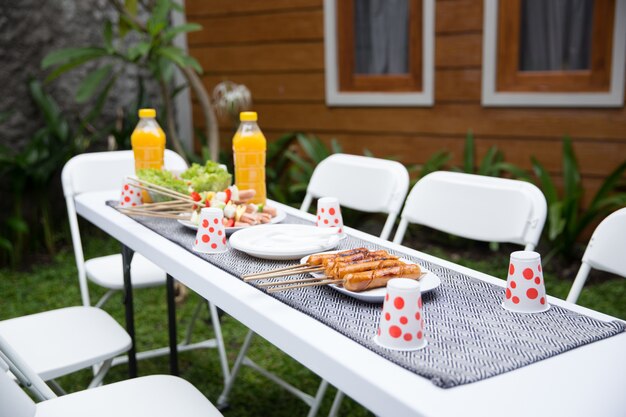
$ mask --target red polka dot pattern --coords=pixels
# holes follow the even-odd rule
[[[399,320],[401,324],[405,325],[409,322],[408,321],[407,317],[403,316],[399,318]]]
[[[408,333],[405,333],[403,337],[405,341],[409,342],[410,341],[411,341],[413,337],[412,334]]]
[[[393,325],[395,326],[390,326],[389,331],[390,336],[394,338],[399,338],[402,333],[400,327]]]
[[[506,290],[506,298],[509,299],[510,299],[512,294],[510,289],[508,287]]]
[[[209,225],[209,223],[207,219],[205,219],[204,221],[203,219],[202,226],[203,228],[207,228]],[[212,233],[214,231],[210,230],[208,230]],[[213,229],[212,227],[211,229]]]
[[[405,302],[404,304],[404,299],[401,297],[396,297],[394,300],[394,305],[396,309],[400,310],[404,308]]]
[[[523,272],[523,277],[528,280],[532,279],[534,276],[534,272],[529,268],[525,268]]]
[[[526,291],[526,294],[529,299],[536,299],[538,296],[539,295],[537,290],[535,288],[531,288]]]
[[[517,285],[515,281],[511,281],[510,285],[511,287],[511,288],[515,289]]]
[[[390,321],[391,317],[390,313],[386,312],[388,313],[385,313],[385,320]]]
[[[210,241],[210,237],[209,236],[205,234],[206,235],[202,235],[202,240],[204,243],[208,243]]]
[[[509,267],[509,275],[513,275],[515,272],[515,268],[513,264],[511,263]]]
[[[541,280],[540,277],[535,277],[535,280],[534,280],[537,285],[540,285],[541,284]]]
[[[515,304],[517,304],[521,301],[520,300],[517,296],[513,296],[512,298],[512,302]]]

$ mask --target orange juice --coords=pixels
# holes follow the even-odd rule
[[[131,136],[131,143],[133,150],[135,161],[135,169],[153,168],[158,169],[162,169],[164,164],[164,152],[166,140],[165,134],[156,120],[156,111],[153,109],[140,109],[139,114],[140,120]]]
[[[240,119],[241,123],[233,139],[233,147],[235,171],[235,181],[236,185],[240,190],[253,189],[256,191],[255,197],[250,202],[260,204],[265,204],[266,198],[265,166],[266,150],[266,139],[257,124],[257,112],[240,112]]]

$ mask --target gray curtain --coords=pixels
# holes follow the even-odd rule
[[[590,64],[591,35],[593,7],[593,0],[523,0],[522,7],[520,44],[520,71],[575,70],[588,69]]]
[[[360,74],[395,74],[408,72],[408,0],[354,0],[355,58],[355,73]]]

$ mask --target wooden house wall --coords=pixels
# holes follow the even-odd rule
[[[494,145],[504,152],[507,161],[529,169],[531,156],[536,156],[558,179],[561,171],[561,139],[565,134],[571,137],[578,156],[588,201],[606,175],[626,158],[626,109],[502,108],[486,108],[481,105],[481,88],[483,0],[437,0],[435,30],[435,106],[423,107],[327,107],[325,103],[323,0],[186,0],[187,21],[204,25],[203,31],[188,34],[189,52],[198,59],[205,71],[203,80],[209,92],[219,81],[228,80],[245,84],[252,92],[255,110],[259,113],[260,125],[270,141],[288,131],[302,131],[316,134],[326,140],[337,137],[346,152],[360,154],[366,147],[377,156],[396,156],[404,163],[424,163],[436,150],[452,151],[455,163],[460,163],[466,133],[470,128],[474,132],[478,158]],[[222,147],[229,147],[232,129],[226,123],[221,127]],[[202,124],[199,108],[194,101],[194,119],[198,125]]]

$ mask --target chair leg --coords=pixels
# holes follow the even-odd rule
[[[103,305],[117,292],[119,291],[115,290],[108,290],[100,299],[95,305],[94,307],[98,308],[102,308]]]
[[[577,274],[571,289],[568,295],[566,300],[567,302],[576,303],[582,289],[586,281],[591,268],[588,264],[583,262]]]
[[[217,408],[224,408],[228,403],[228,397],[243,363],[250,346],[252,339],[255,333],[250,329],[245,338],[242,346],[231,371],[230,376],[224,388],[217,401]]]
[[[336,417],[339,410],[342,402],[345,395],[341,390],[338,390],[335,396],[333,403],[329,412],[328,417]]]
[[[111,367],[113,359],[108,359],[102,363],[94,377],[87,388],[88,389],[90,389],[101,385],[104,378],[108,372]]]
[[[307,417],[315,417],[320,407],[325,394],[328,387],[328,383],[326,380],[322,380],[319,387],[314,400],[308,413]]]
[[[191,343],[191,339],[195,325],[198,319],[205,302],[204,298],[200,298],[195,308],[190,322],[185,332],[185,336],[183,342],[180,344],[185,345]],[[210,306],[209,311],[210,313]]]
[[[207,302],[210,310],[210,313],[216,341],[218,353],[223,374],[224,383],[225,387],[231,378],[225,346],[222,334],[220,320],[216,306],[212,302]]]
[[[67,394],[67,393],[60,385],[56,380],[52,379],[53,380],[46,381],[46,383],[52,390],[57,396],[63,396]]]

